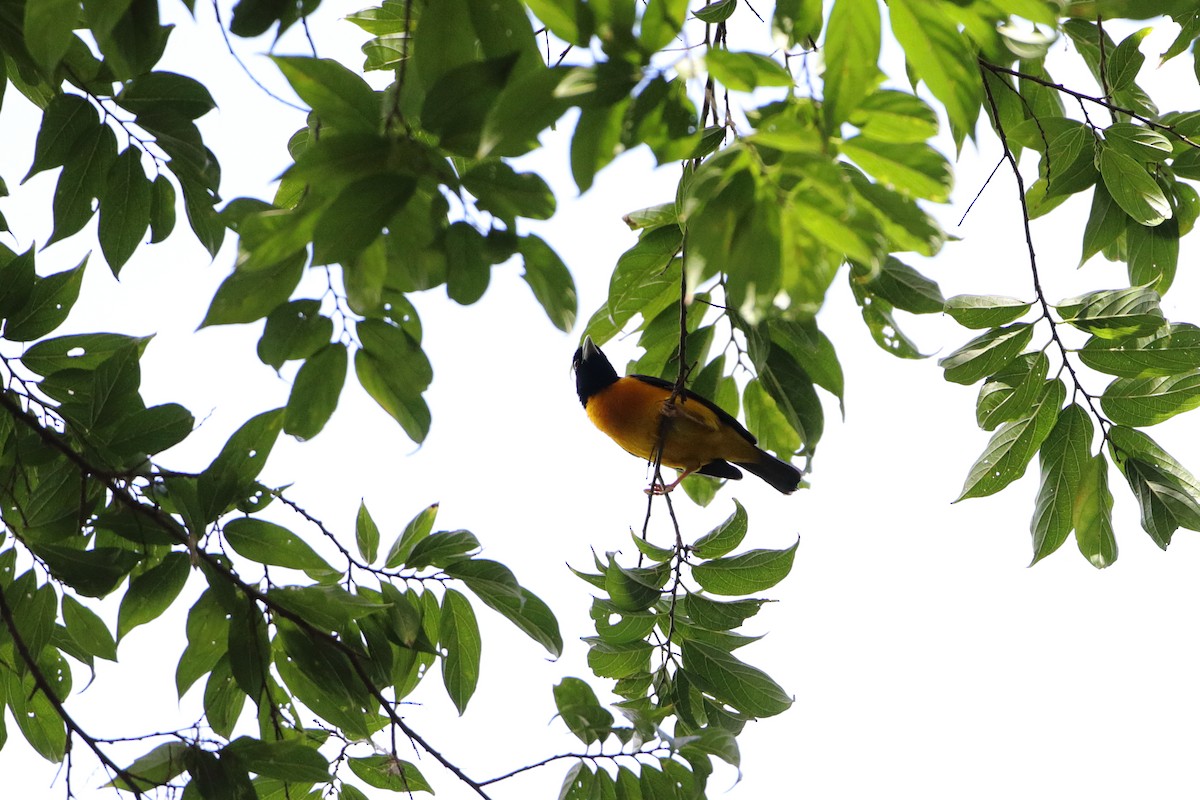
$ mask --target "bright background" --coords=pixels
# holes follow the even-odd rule
[[[1073,542],[1031,570],[1029,525],[1038,469],[996,497],[950,505],[988,436],[974,424],[974,389],[945,383],[934,361],[971,336],[946,318],[917,319],[905,327],[934,359],[902,363],[874,347],[840,275],[819,322],[836,344],[848,378],[844,424],[831,400],[810,490],[786,498],[753,479],[726,488],[707,510],[676,496],[685,538],[695,538],[729,515],[735,495],[750,512],[749,547],[785,547],[801,536],[794,572],[749,629],[768,636],[739,654],[775,677],[797,700],[790,712],[749,726],[742,738],[743,776],[719,767],[710,785],[711,796],[856,798],[902,794],[934,798],[1196,796],[1195,754],[1200,747],[1200,648],[1195,635],[1200,551],[1195,534],[1181,530],[1168,556],[1144,535],[1122,477],[1111,472],[1120,561],[1099,573],[1076,553]],[[482,682],[466,714],[459,720],[434,674],[405,713],[412,727],[478,780],[579,746],[554,717],[550,687],[565,675],[584,676],[590,588],[565,569],[591,565],[591,549],[632,551],[629,534],[645,517],[645,469],[590,426],[578,405],[568,364],[577,339],[555,331],[512,265],[495,269],[490,289],[478,305],[462,309],[436,290],[416,298],[436,379],[427,396],[435,422],[426,443],[417,449],[349,377],[337,415],[309,444],[281,438],[263,476],[267,484],[295,483],[289,494],[350,543],[358,501],[364,498],[388,542],[421,507],[440,500],[439,529],[468,528],[557,612],[567,646],[558,662],[486,609]],[[212,293],[233,266],[233,237],[212,264],[180,217],[178,233],[165,245],[141,249],[115,282],[87,234],[39,253],[40,274],[66,269],[94,248],[80,301],[61,333],[102,330],[157,335],[142,363],[146,403],[181,401],[197,415],[201,433],[162,460],[176,469],[203,468],[242,420],[285,402],[290,384],[255,359],[261,324],[196,330]],[[559,193],[560,213],[535,229],[556,247],[577,279],[583,321],[604,300],[614,260],[635,241],[620,215],[671,198],[678,167],[655,168],[644,150],[626,154],[579,198],[566,170],[567,121],[526,164],[544,173]],[[177,38],[191,43],[184,60],[159,66],[197,75],[211,87],[220,108],[201,121],[206,140],[222,161],[224,198],[271,195],[270,183],[287,164],[283,144],[303,118],[257,91],[223,47],[209,5],[200,3],[195,26],[179,6]],[[922,268],[941,282],[944,293],[1010,294],[1033,299],[1012,177],[1002,168],[961,227],[956,223],[1000,156],[987,135],[963,151],[954,203],[936,212],[958,241]],[[80,666],[69,709],[92,735],[111,738],[187,726],[199,718],[201,684],[177,702],[172,675],[185,642],[181,613],[135,630],[121,644],[119,664],[100,663],[93,684]],[[1,239],[16,250],[49,238],[53,173],[16,187],[31,162],[36,114],[11,90],[0,117],[0,171],[15,195],[0,206],[20,238]],[[1097,260],[1076,272],[1086,202],[1073,201],[1034,227],[1044,283],[1051,300],[1127,282],[1122,268]],[[64,797],[66,776],[30,751],[9,718],[9,740],[0,757],[5,797]],[[327,0],[311,24],[319,53],[357,66],[363,33],[340,18],[364,1]],[[1169,319],[1198,321],[1194,245],[1184,242],[1177,282],[1163,305]],[[491,787],[496,798],[553,797],[569,761]],[[1184,464],[1200,470],[1197,423],[1184,417],[1149,432]],[[1153,86],[1179,95],[1179,108],[1200,107],[1186,55],[1154,77]],[[78,741],[70,788],[81,799],[114,796]],[[255,75],[283,94],[287,87],[264,56],[270,41],[234,42]],[[475,796],[429,759],[401,752],[419,765],[444,799]],[[636,355],[632,338],[605,347],[616,365]],[[280,510],[278,518],[319,546],[319,533]],[[1144,43],[1152,64],[1174,33]],[[666,542],[668,522],[659,505],[651,533]],[[290,33],[277,52],[306,52],[302,38]],[[153,744],[119,750],[129,761]],[[202,580],[191,580],[185,598],[200,592]],[[115,601],[101,611],[115,621]]]

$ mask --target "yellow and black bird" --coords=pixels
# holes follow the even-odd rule
[[[742,467],[785,494],[794,492],[801,484],[802,474],[796,467],[778,459],[756,446],[756,439],[736,419],[712,402],[688,390],[679,396],[672,409],[667,404],[675,385],[660,378],[642,375],[619,377],[609,361],[589,337],[575,353],[573,360],[578,395],[591,421],[629,453],[648,461],[656,458],[664,408],[670,414],[661,464],[681,471],[679,478],[669,485],[652,487],[656,493],[671,491],[688,475],[694,472],[725,479],[740,479],[742,474],[737,467]]]

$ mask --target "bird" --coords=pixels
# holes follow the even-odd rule
[[[656,377],[636,374],[620,377],[599,347],[587,336],[575,353],[572,362],[579,399],[592,423],[628,452],[647,461],[656,460],[664,412],[668,417],[661,464],[681,472],[677,480],[667,486],[657,482],[645,491],[655,494],[669,493],[687,476],[694,473],[735,480],[742,479],[741,466],[784,494],[791,494],[801,485],[803,475],[798,468],[758,448],[756,438],[731,415],[709,400],[687,389],[679,394],[674,404],[668,403],[675,389],[674,383]]]

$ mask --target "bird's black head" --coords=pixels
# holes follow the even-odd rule
[[[574,354],[572,367],[576,374],[576,386],[580,401],[586,407],[589,398],[617,381],[618,375],[604,354],[588,337]]]

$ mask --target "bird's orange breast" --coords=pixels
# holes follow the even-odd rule
[[[587,399],[586,412],[593,423],[628,452],[648,461],[654,456],[661,428],[662,408],[671,395],[670,390],[630,377],[624,377]],[[668,426],[662,464],[675,469],[696,469],[715,460],[722,459],[733,462],[753,461],[757,456],[757,448],[737,431],[722,422],[713,411],[697,401],[679,398]]]

